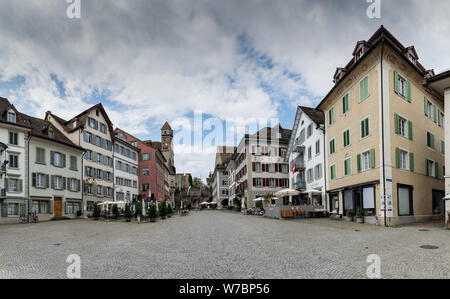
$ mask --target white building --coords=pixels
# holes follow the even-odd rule
[[[235,164],[235,160],[237,156],[237,152],[235,152],[231,158],[227,166],[226,171],[228,174],[228,206],[230,207],[234,207],[233,202],[233,201],[236,197],[236,183],[235,179],[236,173]]]
[[[0,222],[2,223],[17,222],[20,216],[28,213],[28,200],[27,178],[26,174],[28,159],[27,155],[28,139],[30,127],[13,105],[6,98],[0,98],[0,142],[4,143],[7,147],[3,152],[0,167],[3,180],[0,191],[0,201],[1,205]],[[5,167],[3,158],[8,162]]]
[[[326,200],[325,171],[324,171],[326,163],[324,145],[324,116],[322,112],[316,109],[298,106],[297,112],[293,129],[288,148],[288,158],[290,163],[289,180],[289,188],[304,192],[299,196],[289,198],[293,204],[307,204],[311,205],[316,204],[327,206]]]
[[[138,198],[139,193],[138,184],[138,158],[140,150],[137,148],[126,142],[126,137],[122,133],[118,132],[115,136],[114,153],[114,161],[115,169],[114,173],[115,189],[115,201],[124,201],[128,203],[135,202]]]
[[[49,220],[55,218],[72,218],[81,217],[83,208],[82,183],[82,159],[84,151],[81,147],[75,145],[61,132],[54,126],[50,122],[40,119],[21,114],[22,118],[27,120],[32,129],[29,139],[28,154],[29,159],[28,166],[28,185],[30,205],[30,212],[36,213],[40,220]]]
[[[230,160],[232,156],[236,149],[235,147],[219,146],[217,150],[215,164],[215,168],[212,175],[211,182],[212,190],[213,202],[216,203],[218,208],[227,207],[229,203],[228,176],[227,167]]]

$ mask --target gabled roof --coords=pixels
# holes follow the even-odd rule
[[[31,135],[51,141],[53,141],[62,144],[84,151],[85,150],[76,145],[69,139],[50,122],[49,121],[37,118],[21,113],[20,112],[21,117],[29,122],[31,129]],[[51,129],[53,132],[53,137],[48,136]]]
[[[279,133],[281,134],[281,138],[274,137],[280,140],[279,141],[289,142],[292,132],[292,130],[290,130],[282,128],[281,124],[277,124],[272,128],[267,127],[260,130],[257,133],[249,135],[245,135],[246,138],[251,137],[259,139],[263,139],[270,140],[272,139],[272,133]]]
[[[53,114],[49,111],[47,111],[46,116],[46,121],[48,114],[55,118],[56,121],[61,124],[66,132],[70,133],[86,126],[87,122],[87,114],[93,110],[98,109],[103,116],[106,122],[110,132],[111,140],[114,140],[114,132],[113,125],[102,104],[100,103],[95,105],[84,111],[78,115],[67,121]],[[76,121],[76,126],[71,125]]]
[[[6,123],[26,128],[31,129],[30,125],[28,124],[27,123],[25,119],[23,119],[21,115],[14,105],[10,103],[8,99],[1,97],[0,98],[0,122]],[[7,121],[7,114],[10,109],[11,111],[11,109],[15,112],[16,116],[16,121],[15,123],[11,123]]]
[[[298,107],[312,120],[312,121],[316,123],[317,126],[323,125],[325,122],[325,117],[323,111],[319,110],[319,109],[301,106]]]

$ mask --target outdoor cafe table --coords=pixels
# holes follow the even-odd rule
[[[310,214],[314,217],[312,218],[316,218],[320,217],[321,214],[322,216],[323,217],[328,211],[325,209],[314,209],[316,210],[309,211],[308,214]]]

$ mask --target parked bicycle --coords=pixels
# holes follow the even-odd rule
[[[19,218],[19,222],[24,224],[29,223],[38,223],[39,221],[38,216],[34,211],[33,213],[29,213],[26,215],[21,215]]]

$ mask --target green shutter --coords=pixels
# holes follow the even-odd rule
[[[430,172],[428,159],[426,159],[425,163],[426,161],[426,175],[429,176],[430,176]]]
[[[435,162],[435,177],[438,178],[439,178],[439,166],[437,162]]]
[[[362,169],[361,164],[361,154],[358,154],[357,157],[357,168],[358,172],[361,172]]]
[[[441,140],[441,152],[444,156],[445,154],[445,142]]]
[[[414,155],[413,153],[409,153],[410,165],[410,171],[413,172],[414,172]]]
[[[409,101],[407,102],[411,102],[412,99],[411,94],[411,84],[408,80],[406,83],[406,99]]]
[[[365,78],[360,81],[360,101],[362,101],[366,99],[369,95],[368,87],[368,76],[365,77]]]
[[[32,173],[32,187],[36,187],[36,173]]]
[[[400,134],[399,123],[399,115],[397,114],[394,115],[395,123],[395,132],[396,134]]]
[[[396,148],[396,168],[400,168],[400,149],[398,148]]]
[[[428,100],[425,96],[424,101],[424,112],[427,117],[428,117],[428,112],[427,108]]]
[[[430,133],[431,139],[431,148],[434,149],[435,149],[435,145],[434,134]]]
[[[399,93],[399,86],[398,82],[399,80],[399,76],[397,71],[394,71],[394,89],[397,94]]]
[[[371,149],[370,152],[370,168],[373,169],[375,168],[375,149]]]
[[[413,128],[412,121],[408,121],[408,138],[411,140],[413,140]]]
[[[433,105],[433,120],[436,124],[437,120],[437,111],[436,106]]]

